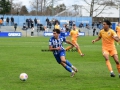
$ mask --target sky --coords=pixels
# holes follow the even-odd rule
[[[81,1],[83,0],[57,0],[58,2],[58,4],[64,3],[66,6],[70,6],[74,4],[77,4],[79,5],[82,4],[80,5],[85,4]],[[15,3],[22,2],[22,5],[25,5],[29,10],[30,8],[30,3],[29,2],[33,0],[14,0]],[[55,4],[57,4],[56,2]]]

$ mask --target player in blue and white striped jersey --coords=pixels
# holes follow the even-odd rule
[[[70,42],[71,41],[66,40],[66,38],[60,36],[60,30],[58,29],[54,29],[53,31],[53,35],[50,39],[49,42],[49,50],[53,51],[53,54],[58,63],[62,65],[67,71],[71,72],[71,77],[72,77],[76,74],[74,73],[78,71],[76,67],[74,67],[67,59],[66,61],[65,54],[65,50],[62,45],[63,42],[65,42],[72,45],[76,47],[75,45]]]

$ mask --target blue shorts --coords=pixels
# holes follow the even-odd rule
[[[54,54],[54,56],[56,60],[60,65],[61,62],[61,58],[59,57],[64,56],[65,56],[65,51],[63,49],[62,52],[61,50],[59,54]]]

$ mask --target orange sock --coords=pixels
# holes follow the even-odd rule
[[[69,46],[65,49],[66,51],[71,49],[71,46]]]
[[[116,66],[118,70],[119,74],[120,72],[120,64],[116,64]]]
[[[111,73],[113,71],[112,68],[111,64],[109,60],[106,60],[106,64],[108,68],[108,69]]]
[[[80,49],[78,49],[78,52],[81,56],[82,53]]]

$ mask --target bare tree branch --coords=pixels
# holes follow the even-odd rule
[[[94,17],[96,17],[102,13],[106,7],[108,5],[105,5],[103,9]]]

